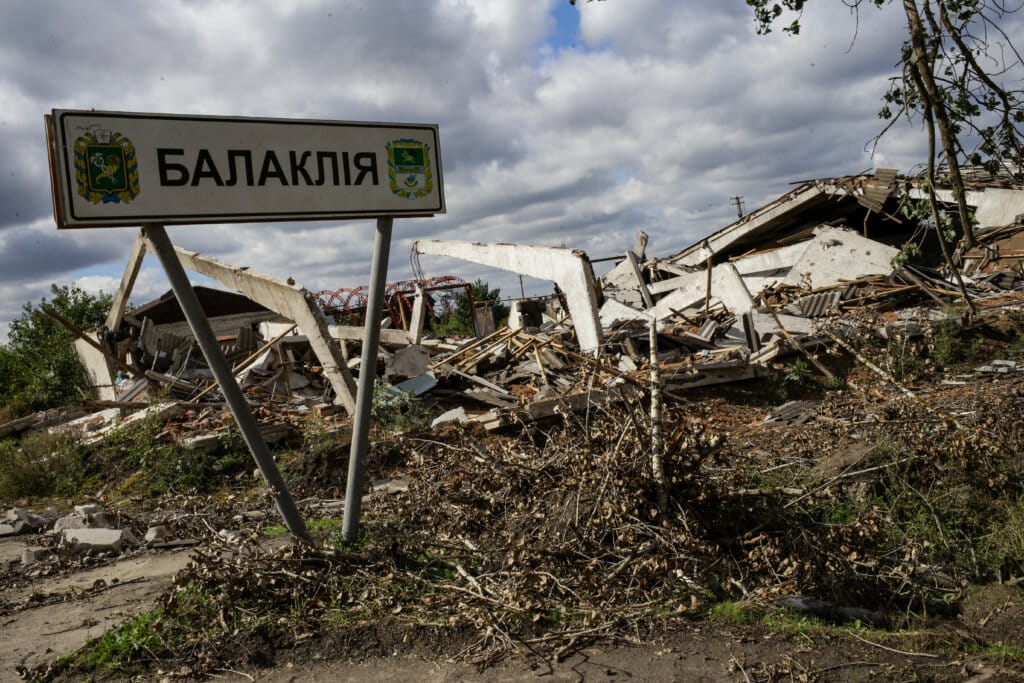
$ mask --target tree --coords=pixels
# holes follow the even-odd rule
[[[11,323],[7,343],[0,345],[0,405],[5,406],[15,414],[23,414],[65,404],[78,399],[76,387],[84,384],[86,377],[83,369],[72,347],[75,336],[43,311],[50,308],[81,329],[86,329],[103,323],[112,301],[112,296],[104,294],[92,295],[74,285],[60,286],[53,284],[50,290],[53,299],[49,301],[43,296],[38,304],[26,303],[20,318]]]
[[[901,117],[924,125],[928,138],[928,157],[924,190],[929,201],[930,223],[938,233],[938,240],[955,277],[960,280],[946,237],[961,229],[966,250],[975,246],[974,218],[967,205],[965,183],[962,172],[964,166],[981,167],[994,175],[1002,174],[1018,180],[1024,177],[1024,91],[1021,87],[1024,61],[1000,23],[1022,6],[1007,7],[1002,0],[899,0],[907,25],[907,37],[900,50],[900,73],[892,79],[879,114],[887,123],[875,139],[875,144]],[[745,0],[752,9],[758,34],[767,34],[779,23],[787,34],[799,35],[801,16],[807,0]],[[940,171],[944,172],[956,204],[955,219],[944,210],[936,195]],[[841,0],[859,19],[859,11],[866,3],[882,11],[895,0]],[[970,303],[961,280],[960,285],[965,299]]]
[[[957,208],[956,213],[966,249],[976,244],[972,216],[968,208],[962,166],[981,166],[994,175],[1000,172],[1019,179],[1024,168],[1024,112],[1021,107],[1020,73],[1024,60],[1000,25],[1003,19],[1020,7],[1008,8],[999,0],[899,0],[907,23],[908,36],[902,45],[900,55],[901,73],[892,80],[879,116],[890,121],[879,137],[901,116],[924,124],[929,139],[926,189],[932,208],[932,221],[941,234],[947,220],[935,196],[938,168],[944,166]],[[800,31],[800,16],[807,0],[746,0],[753,10],[758,32],[767,34],[784,15],[796,16],[783,30],[793,36]],[[866,2],[880,9],[894,2],[890,0],[842,0],[857,12]],[[1016,89],[1004,83],[1017,81]]]
[[[459,289],[453,300],[452,311],[450,318],[435,326],[435,331],[442,334],[461,335],[471,335],[475,333],[472,320],[470,298],[469,293],[465,290]],[[471,285],[473,305],[487,303],[491,307],[496,327],[504,324],[508,319],[510,307],[502,302],[499,288],[492,288],[484,281],[478,279]]]

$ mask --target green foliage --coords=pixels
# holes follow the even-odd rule
[[[934,215],[930,200],[926,197],[916,198],[912,196],[912,184],[904,183],[900,192],[898,208],[899,213],[911,221],[928,224],[934,229]],[[940,208],[938,212],[940,224],[937,232],[942,240],[948,245],[953,245],[958,237],[955,217],[953,213]],[[897,265],[901,265],[911,258],[922,255],[919,245],[907,242],[901,249],[895,260]],[[919,184],[919,190],[927,192],[929,187],[927,182]],[[971,224],[975,222],[973,210],[968,214]]]
[[[24,498],[73,495],[80,487],[87,476],[83,452],[72,438],[66,435],[52,435],[45,432],[37,432],[26,436],[19,442],[13,439],[0,442],[0,500],[12,500]]]
[[[453,300],[452,313],[448,319],[433,321],[432,328],[434,333],[440,336],[471,336],[475,334],[471,313],[469,295],[465,290],[459,289]],[[499,327],[507,322],[510,310],[509,306],[501,302],[500,288],[492,288],[484,281],[477,279],[472,285],[472,299],[475,304],[488,302],[493,313],[495,325]]]
[[[123,476],[129,472],[138,471],[143,475],[134,485],[143,487],[148,493],[195,492],[202,493],[212,491],[224,485],[228,477],[248,470],[252,464],[252,459],[236,430],[230,428],[221,441],[221,447],[211,454],[202,450],[182,448],[157,438],[165,423],[154,413],[139,421],[113,431],[97,448],[97,460],[103,462],[106,473],[118,473]]]
[[[800,394],[800,392],[810,387],[813,373],[809,363],[802,357],[797,357],[793,362],[782,369],[778,369],[769,375],[765,379],[773,399],[779,402],[785,402]]]
[[[893,265],[898,266],[904,265],[920,257],[923,253],[920,245],[908,241],[902,245],[899,252],[893,259]]]
[[[197,635],[201,637],[226,619],[232,628],[237,622],[238,614],[232,610],[225,610],[223,598],[193,583],[175,588],[163,602],[163,606],[122,622],[97,639],[87,644],[76,653],[57,660],[54,673],[70,676],[76,680],[95,680],[127,680],[132,673],[146,670],[148,666],[161,661],[166,662],[168,654],[180,648]]]
[[[112,297],[104,294],[96,296],[87,293],[74,285],[58,286],[54,283],[51,287],[52,301],[43,297],[37,306],[26,302],[20,318],[11,323],[8,342],[0,346],[0,405],[6,406],[17,416],[62,405],[79,400],[76,388],[85,384],[85,373],[72,347],[75,336],[43,311],[44,307],[51,309],[82,330],[102,324],[111,305]]]
[[[991,174],[1006,173],[1019,178],[1024,167],[1024,112],[1020,73],[1024,65],[1009,35],[997,29],[1008,15],[1021,9],[993,0],[943,0],[891,3],[886,0],[853,0],[847,4],[855,13],[868,4],[879,8],[890,4],[902,7],[908,35],[900,47],[901,74],[891,79],[878,116],[887,122],[879,138],[900,118],[921,122],[928,135],[927,173],[929,182],[935,181],[936,166],[946,165],[959,220],[968,248],[974,244],[973,220],[966,203],[966,186],[959,170],[963,166],[982,167]],[[798,34],[805,0],[746,0],[752,9],[758,34],[769,33],[774,25],[796,15],[783,31]],[[944,224],[936,226],[946,240],[950,232]]]
[[[783,376],[783,383],[802,385],[809,381],[813,373],[808,362],[803,357],[797,357],[788,367]]]
[[[841,390],[846,388],[846,380],[839,376],[832,376],[825,379],[824,388],[828,391],[832,391]]]
[[[1018,574],[1024,566],[1024,499],[1020,498],[1010,501],[1004,501],[996,504],[990,526],[993,532],[983,538],[979,552],[992,572],[999,572],[1005,568],[1007,574]]]
[[[422,405],[411,392],[398,391],[384,384],[375,384],[371,412],[371,416],[375,426],[386,434],[395,434],[400,433],[421,427],[425,424],[427,414]]]
[[[126,673],[132,665],[144,660],[156,658],[165,648],[159,631],[154,628],[162,615],[162,610],[157,609],[124,621],[106,633],[93,644],[71,658],[69,666],[73,669],[114,676]]]
[[[933,325],[928,336],[929,351],[936,364],[942,367],[950,367],[962,362],[973,360],[977,355],[978,347],[968,339],[964,331],[959,317],[952,311],[948,311],[946,317]]]
[[[310,411],[304,420],[302,428],[302,439],[304,452],[315,457],[325,456],[338,449],[348,446],[351,434],[349,429],[341,429],[330,424],[320,412]]]

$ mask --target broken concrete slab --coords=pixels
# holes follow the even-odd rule
[[[78,433],[85,434],[97,431],[111,424],[120,418],[121,413],[121,409],[117,408],[110,408],[101,410],[50,428],[50,433]]]
[[[127,545],[135,543],[135,540],[130,531],[123,529],[110,529],[75,528],[62,531],[62,542],[78,554],[110,552],[119,552]]]
[[[733,263],[723,263],[712,268],[711,287],[711,295],[714,300],[720,300],[729,311],[738,317],[754,307],[754,299]],[[706,273],[695,273],[685,277],[688,283],[686,287],[677,289],[662,299],[652,309],[648,309],[644,312],[659,319],[671,316],[674,310],[682,310],[704,302],[707,297],[707,282]]]
[[[91,432],[81,440],[83,444],[88,445],[100,442],[113,432],[120,429],[127,429],[138,423],[148,419],[165,420],[181,415],[184,411],[184,406],[177,402],[164,402],[152,405],[127,417],[123,420],[113,422]]]
[[[579,250],[526,246],[511,244],[482,244],[457,241],[419,240],[414,243],[413,250],[419,254],[429,254],[462,259],[541,279],[555,282],[562,291],[582,350],[586,352],[598,350],[603,338],[598,312],[596,288],[592,267],[585,253]]]
[[[412,345],[396,350],[386,364],[385,375],[391,377],[410,378],[417,377],[424,374],[428,371],[430,362],[430,355],[426,348],[420,345]]]
[[[431,421],[430,426],[432,429],[442,425],[454,422],[461,423],[469,422],[469,418],[464,407],[460,406],[443,413]]]
[[[371,486],[371,490],[376,493],[400,493],[408,490],[411,482],[404,474],[397,477],[390,479],[374,481]]]
[[[52,554],[53,551],[49,548],[26,548],[22,551],[21,560],[22,567],[28,567],[45,558]]]
[[[144,542],[147,544],[151,544],[164,541],[167,535],[167,527],[163,525],[156,525],[148,528],[144,536]]]
[[[608,298],[602,306],[599,312],[599,319],[602,327],[606,330],[612,328],[616,323],[634,320],[646,320],[647,316],[641,311],[618,301],[612,298]]]
[[[25,510],[20,508],[13,508],[8,510],[5,516],[5,523],[15,528],[15,533],[23,533],[29,531],[37,531],[43,527],[46,522],[46,518],[42,516],[29,513]]]
[[[869,275],[884,275],[893,271],[893,259],[899,254],[899,250],[876,241],[866,238],[851,230],[835,227],[823,226],[815,229],[814,238],[792,267],[785,281],[795,285],[807,284],[812,289],[826,286],[842,280],[852,280]]]
[[[437,379],[433,372],[428,371],[417,377],[413,377],[397,384],[389,388],[393,393],[400,392],[410,392],[415,396],[420,396],[434,388],[437,384]]]
[[[814,323],[808,318],[785,314],[777,313],[776,316],[784,329],[788,332],[800,335],[811,335],[814,331]],[[779,331],[779,326],[771,314],[757,310],[752,310],[749,315],[762,342],[775,333]]]
[[[51,530],[51,534],[60,534],[67,530],[78,529],[85,529],[88,525],[88,521],[85,516],[77,514],[73,514],[58,518],[55,522]]]
[[[363,328],[336,324],[327,326],[330,334],[334,339],[344,341],[356,341],[361,342],[365,334]],[[402,330],[381,328],[379,341],[381,345],[389,347],[402,347],[410,344],[407,331]]]

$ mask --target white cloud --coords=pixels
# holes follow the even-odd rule
[[[793,180],[859,171],[882,161],[905,169],[922,158],[921,131],[898,125],[873,161],[863,147],[881,126],[876,114],[904,32],[899,7],[867,8],[856,24],[841,3],[809,3],[801,36],[755,36],[749,9],[741,2],[638,0],[580,1],[580,37],[544,46],[566,0],[437,0],[343,0],[174,0],[158,3],[39,0],[5,5],[0,26],[0,299],[0,324],[17,316],[22,303],[46,295],[49,283],[75,281],[86,288],[115,286],[136,233],[130,229],[55,231],[52,221],[42,115],[54,107],[354,120],[419,121],[440,123],[448,215],[395,222],[390,277],[410,278],[409,247],[414,238],[497,240],[578,247],[600,257],[623,252],[641,227],[651,234],[651,253],[669,253],[732,220],[731,196],[742,195],[749,210],[787,190]],[[368,281],[373,221],[171,227],[174,243],[318,289],[356,287]],[[507,293],[518,291],[518,278],[455,262],[423,259],[429,275],[453,273],[489,279]],[[167,290],[156,263],[148,258],[135,290],[139,303]],[[1021,36],[1020,18],[1014,17],[1006,32]]]

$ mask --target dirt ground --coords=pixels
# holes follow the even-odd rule
[[[968,572],[949,573],[956,598],[945,612],[907,608],[908,600],[872,601],[871,587],[912,581],[924,563],[871,553],[873,545],[858,540],[883,534],[896,515],[882,516],[883,495],[875,506],[852,507],[883,483],[878,474],[912,459],[919,469],[901,469],[892,481],[921,476],[938,492],[960,472],[983,472],[978,490],[997,502],[1019,493],[1019,442],[983,462],[972,454],[1014,424],[1024,399],[1024,374],[998,380],[950,373],[910,384],[919,397],[967,426],[952,432],[896,392],[882,392],[864,372],[850,379],[863,389],[835,392],[801,389],[790,396],[812,420],[780,424],[761,384],[722,385],[682,406],[673,443],[698,452],[707,424],[726,437],[726,449],[703,464],[700,483],[729,482],[690,488],[681,469],[679,491],[703,537],[671,527],[675,545],[656,546],[641,535],[621,547],[654,547],[654,562],[641,571],[633,554],[602,554],[609,542],[586,546],[565,535],[565,529],[599,529],[565,522],[582,504],[598,522],[594,500],[562,495],[567,476],[580,477],[566,490],[605,493],[616,483],[628,503],[647,489],[621,485],[631,475],[619,465],[630,412],[586,432],[586,457],[570,431],[520,440],[462,429],[390,440],[379,446],[366,479],[404,483],[367,497],[363,522],[374,527],[367,546],[316,557],[288,554],[287,534],[270,534],[278,521],[267,499],[239,492],[155,501],[139,495],[116,503],[139,535],[159,504],[162,518],[177,518],[170,538],[197,546],[133,551],[119,558],[76,558],[68,554],[25,570],[22,551],[41,544],[33,535],[0,539],[0,683],[78,649],[125,619],[166,604],[176,576],[205,589],[215,607],[188,624],[184,649],[147,659],[140,680],[195,680],[192,667],[216,681],[621,681],[1024,681],[1024,589],[1019,562],[970,582]],[[345,449],[319,449],[288,465],[289,482],[324,542],[336,531]],[[777,616],[784,598],[798,595],[846,600],[835,606],[891,609],[886,626],[835,625],[790,614],[774,620],[715,611],[744,601]],[[606,592],[588,619],[540,621],[559,605],[538,576],[580,591]],[[927,500],[922,524],[906,531],[907,542],[883,547],[925,553],[923,539],[934,539],[940,518]],[[766,530],[762,515],[813,502],[836,511],[825,523],[809,514]],[[721,595],[711,602],[703,591],[664,590],[684,568],[694,576],[718,577]],[[517,549],[515,572],[504,563],[506,548],[546,549],[587,549],[589,562],[562,562],[564,554],[527,556]],[[887,581],[851,588],[868,562]],[[217,532],[252,536],[252,546],[228,544]],[[608,606],[639,584],[644,590],[621,602],[618,621]],[[517,636],[505,648],[489,647],[502,636],[500,625]],[[801,544],[800,528],[817,532],[815,544]],[[951,541],[946,566],[966,552]],[[653,605],[662,610],[657,620],[636,616]],[[667,538],[663,529],[635,524],[626,529],[656,529],[649,538]],[[56,680],[94,680],[68,671]],[[643,431],[636,427],[634,450],[643,447]],[[309,620],[297,605],[321,610]],[[495,621],[496,603],[511,606]],[[954,443],[963,433],[981,438]],[[825,567],[826,552],[839,564]]]
[[[522,659],[504,662],[484,670],[420,657],[396,657],[328,662],[288,663],[269,671],[227,676],[225,680],[239,683],[253,679],[266,683],[327,683],[333,681],[480,681],[490,683],[530,681],[770,681],[903,681],[907,680],[992,682],[1024,680],[1024,671],[991,662],[936,658],[887,651],[848,639],[816,639],[805,635],[768,633],[755,628],[721,629],[696,627],[691,631],[666,634],[642,646],[588,647],[559,662],[533,662]]]
[[[559,660],[525,657],[509,658],[483,670],[455,662],[445,654],[453,643],[432,653],[430,642],[382,641],[377,633],[369,636],[378,642],[361,657],[359,635],[347,634],[344,642],[318,638],[267,656],[269,666],[241,671],[221,670],[208,680],[283,683],[343,681],[610,681],[633,680],[731,681],[809,680],[864,681],[871,680],[1002,681],[1024,680],[1024,670],[1014,661],[1001,662],[990,650],[971,658],[935,655],[936,643],[944,640],[961,645],[970,640],[1024,647],[1024,592],[1019,586],[997,585],[977,590],[966,603],[959,619],[928,632],[904,634],[906,643],[881,645],[850,632],[782,632],[759,625],[721,625],[703,621],[684,629],[661,633],[643,643],[586,647]],[[10,580],[14,575],[4,570],[8,580],[0,591],[0,622],[4,637],[0,641],[0,681],[19,680],[16,666],[32,666],[72,652],[125,618],[153,608],[178,571],[190,561],[188,548],[166,551],[149,551],[82,569],[31,580]],[[0,540],[0,559],[5,570],[15,567],[28,543],[21,539]],[[145,680],[170,680],[162,672]],[[393,647],[392,652],[380,654],[380,647]]]
[[[187,549],[161,552],[149,552],[75,572],[5,585],[0,594],[0,627],[4,635],[0,642],[0,682],[17,678],[15,667],[19,665],[32,666],[76,650],[120,621],[152,608],[157,598],[171,583],[174,574],[189,561]],[[22,550],[33,546],[17,537],[0,540],[0,555],[4,568],[21,561]]]

